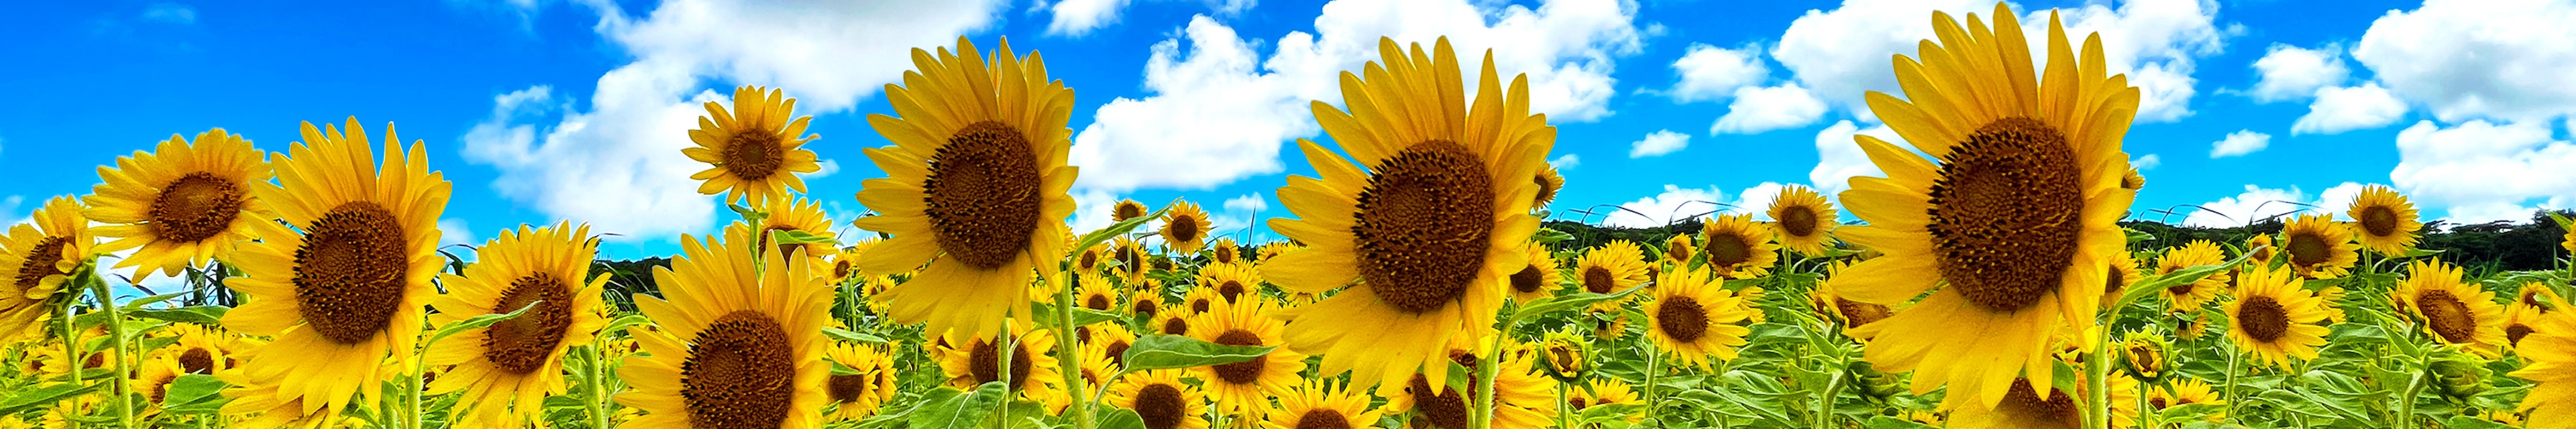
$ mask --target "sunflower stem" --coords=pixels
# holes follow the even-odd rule
[[[585,378],[588,400],[584,401],[592,424],[592,429],[607,429],[609,425],[609,416],[605,404],[607,400],[607,393],[602,379],[606,365],[605,357],[599,345],[599,338],[605,336],[596,336],[582,356],[589,362],[585,368],[589,373]]]
[[[2108,399],[2108,371],[2109,367],[2104,358],[2108,342],[2104,340],[2096,340],[2090,347],[2089,356],[2085,356],[2085,391],[2083,395],[2087,398],[2085,412],[2087,427],[2108,429],[2111,425],[2109,410],[2111,406]],[[2033,390],[2037,390],[2038,386],[2033,386]],[[2110,336],[2104,335],[2106,339]]]
[[[1648,358],[1643,389],[1646,402],[1645,419],[1655,420],[1658,427],[1662,426],[1661,420],[1656,420],[1656,416],[1659,403],[1656,393],[1658,368],[1661,353],[1649,348],[1647,350]]]
[[[1562,429],[1572,429],[1569,413],[1568,394],[1567,383],[1560,381],[1556,386],[1556,402],[1558,410],[1557,417],[1558,423],[1557,428]]]
[[[1068,412],[1075,414],[1076,428],[1081,429],[1091,429],[1095,427],[1090,402],[1079,393],[1085,391],[1084,381],[1080,371],[1080,361],[1077,337],[1071,332],[1078,327],[1073,326],[1072,309],[1073,281],[1057,290],[1054,312],[1055,322],[1059,328],[1056,337],[1060,356],[1059,365],[1072,403]],[[1045,287],[1046,279],[1040,278],[1041,287]]]
[[[1505,332],[1496,334],[1490,339],[1484,353],[1478,356],[1478,365],[1470,370],[1475,372],[1478,376],[1474,381],[1474,399],[1475,407],[1469,411],[1470,429],[1490,429],[1495,411],[1494,394],[1493,390],[1496,376],[1499,372],[1497,356],[1504,338],[1508,333],[1508,325]]]
[[[2135,418],[2135,428],[2159,428],[2161,423],[2153,421],[2158,413],[2148,408],[2150,404],[2149,392],[2141,391],[2136,397],[2136,408],[2138,412]],[[2151,390],[2149,386],[2141,386],[2142,390]]]
[[[1815,414],[1815,424],[1811,427],[1822,428],[1832,427],[1834,406],[1839,393],[1844,372],[1837,369],[1828,369],[1832,372],[1818,398]]]
[[[94,292],[105,314],[112,354],[112,372],[110,379],[115,397],[114,406],[121,427],[136,427],[132,399],[132,389],[128,377],[126,336],[119,309],[108,284],[93,271],[83,270],[79,276]]]
[[[59,299],[55,313],[64,347],[65,368],[69,368],[69,384],[82,385],[83,357],[73,321],[73,299]],[[64,419],[65,427],[76,429],[79,425],[78,420]]]
[[[2226,400],[2229,414],[2236,415],[2235,409],[2241,398],[2236,397],[2235,393],[2241,355],[2241,351],[2234,349],[2230,343],[2222,343],[2221,347],[2227,350],[2228,360],[2228,365],[2223,388],[2220,393],[2221,397]]]

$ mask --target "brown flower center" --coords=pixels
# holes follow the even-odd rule
[[[2375,237],[2388,237],[2405,231],[2397,231],[2400,224],[2399,216],[2393,208],[2385,206],[2376,205],[2363,208],[2357,220],[2366,232]]]
[[[1720,232],[1707,234],[1704,247],[1708,265],[1714,267],[1724,267],[1728,269],[1752,260],[1751,247],[1744,238],[1735,233]]]
[[[1256,385],[1265,367],[1268,355],[1254,357],[1251,361],[1214,365],[1213,370],[1224,383],[1235,385]],[[1257,346],[1264,345],[1260,336],[1252,332],[1240,329],[1233,329],[1225,332],[1217,337],[1214,342],[1218,344],[1233,346]]]
[[[1169,335],[1186,335],[1189,331],[1188,323],[1186,319],[1179,317],[1168,318],[1162,325],[1159,332]]]
[[[1110,310],[1114,305],[1110,296],[1094,294],[1088,297],[1085,304],[1086,308],[1105,311]]]
[[[1806,237],[1811,236],[1819,230],[1819,216],[1812,208],[1802,205],[1785,207],[1777,218],[1778,224],[1787,235],[1795,237]]]
[[[1320,408],[1310,410],[1299,417],[1293,429],[1353,429],[1344,415],[1338,410]]]
[[[1613,275],[1607,267],[1599,266],[1586,267],[1583,277],[1583,285],[1586,292],[1598,294],[1607,294],[1613,292],[1616,286]]]
[[[1959,294],[1990,311],[2006,313],[2028,308],[2057,287],[2076,250],[2083,199],[2080,188],[2081,169],[2065,136],[2058,130],[2033,118],[2011,117],[1985,125],[1958,145],[1948,156],[1930,193],[1930,234],[1934,239],[1940,274]]]
[[[1041,175],[1032,146],[1020,131],[997,121],[976,122],[957,132],[930,159],[929,173],[922,186],[926,204],[924,211],[933,227],[942,250],[970,267],[986,270],[999,269],[1028,247],[1039,222]]]
[[[58,274],[65,274],[57,269],[57,265],[61,262],[64,248],[70,244],[69,237],[49,237],[41,242],[26,255],[26,261],[20,266],[14,283],[18,291],[35,290],[45,277]]]
[[[2310,232],[2294,232],[2287,237],[2286,250],[2289,256],[2289,262],[2296,267],[2305,268],[2315,267],[2328,261],[2331,257],[2331,245],[2322,237]]]
[[[1361,277],[1384,304],[1407,313],[1418,314],[1437,310],[1462,297],[1481,270],[1494,224],[1490,211],[1494,197],[1489,173],[1480,157],[1454,142],[1435,140],[1417,144],[1381,162],[1358,199],[1353,231]]]
[[[1516,272],[1509,277],[1510,285],[1515,292],[1522,293],[1535,293],[1543,290],[1545,274],[1537,266],[1533,265]]]
[[[342,204],[307,226],[307,235],[296,253],[293,283],[300,302],[300,314],[318,335],[343,345],[364,342],[388,327],[405,300],[410,253],[408,240],[396,215],[374,203],[361,201]]]
[[[1154,383],[1140,388],[1134,399],[1135,410],[1144,422],[1147,429],[1179,429],[1188,418],[1193,417],[1186,409],[1186,403],[1179,389],[1173,385],[1162,383]]]
[[[571,292],[562,281],[547,273],[539,272],[516,280],[494,305],[493,312],[500,313],[514,311],[535,301],[536,307],[518,317],[501,321],[485,329],[484,358],[501,371],[512,374],[530,374],[552,362],[552,355],[570,327],[572,314]]]
[[[991,340],[977,339],[969,355],[969,372],[977,385],[1003,380],[998,358],[998,348]],[[1032,358],[1026,347],[1015,347],[1012,353],[1007,388],[1014,391],[1020,390],[1034,369]]]
[[[749,181],[759,181],[779,172],[785,161],[785,150],[781,136],[767,130],[737,129],[728,141],[722,152],[723,167],[735,177]]]
[[[1144,206],[1139,203],[1131,201],[1123,201],[1114,205],[1113,214],[1114,221],[1122,221],[1146,215],[1147,213]]]
[[[1197,218],[1189,215],[1177,213],[1169,216],[1166,227],[1167,231],[1165,238],[1175,243],[1194,243],[1200,240],[1201,227]]]
[[[2460,344],[2474,342],[2477,324],[2469,307],[2446,290],[2430,290],[2421,293],[2416,301],[2419,311],[2427,321],[2427,327],[2448,343]]]
[[[1854,301],[1837,297],[1835,301],[1835,307],[1848,321],[1849,327],[1858,327],[1886,319],[1892,315],[1891,309],[1884,305]]]
[[[788,332],[771,316],[751,311],[737,311],[722,316],[695,336],[682,369],[681,390],[689,420],[694,427],[735,429],[776,428],[788,418],[795,386],[796,358],[790,345]]]
[[[827,378],[827,394],[832,401],[838,403],[848,403],[856,401],[868,393],[869,385],[869,376],[861,374],[849,374],[845,375],[832,375]]]
[[[212,374],[214,370],[214,364],[211,352],[204,348],[192,347],[180,354],[177,361],[181,368],[183,373],[192,374]]]
[[[2007,421],[2025,422],[2054,423],[2049,427],[2080,428],[2081,418],[2077,405],[2073,399],[2064,392],[2051,388],[2048,397],[2044,400],[2039,397],[2026,379],[2016,379],[2009,389],[2006,397],[1997,406],[1996,411],[2015,418]]]
[[[2535,331],[2530,325],[2516,323],[2507,326],[2504,331],[2510,345],[2518,346],[2519,340]]]
[[[149,223],[156,236],[171,242],[195,242],[212,237],[226,230],[240,213],[245,194],[238,185],[206,172],[194,172],[183,176],[165,186],[156,198],[148,216]]]
[[[1238,281],[1232,280],[1226,280],[1217,287],[1218,294],[1229,303],[1236,302],[1238,297],[1246,291],[1245,285]]]
[[[2272,343],[2282,338],[2289,331],[2289,319],[2285,309],[2270,296],[2254,296],[2239,304],[2239,312],[2236,317],[2239,330],[2249,338],[2261,343]]]
[[[1710,320],[1702,305],[1693,298],[1685,296],[1673,296],[1667,298],[1659,305],[1655,320],[1657,326],[1662,333],[1678,342],[1687,343],[1694,342],[1703,337],[1708,329]]]

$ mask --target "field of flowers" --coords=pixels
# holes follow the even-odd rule
[[[2120,146],[2139,99],[2123,75],[2105,75],[2099,36],[2025,33],[2003,4],[1989,16],[1931,16],[1938,38],[1894,59],[1904,94],[1868,94],[1869,107],[1909,143],[1855,139],[1886,177],[1857,177],[1835,198],[1793,185],[1768,205],[1693,219],[1694,232],[1598,243],[1540,225],[1566,181],[1546,164],[1557,130],[1530,110],[1525,76],[1497,76],[1489,53],[1453,52],[1447,40],[1382,41],[1379,60],[1342,75],[1340,101],[1311,103],[1329,142],[1297,142],[1318,177],[1290,177],[1274,195],[1294,215],[1266,221],[1282,242],[1237,243],[1195,202],[1118,202],[1109,228],[1074,232],[1068,145],[1073,89],[1049,76],[1042,55],[970,42],[913,50],[913,70],[884,92],[895,113],[867,119],[893,145],[863,151],[885,174],[854,190],[808,189],[798,175],[820,171],[807,125],[784,90],[745,86],[707,109],[682,156],[706,163],[700,192],[723,197],[739,220],[715,235],[678,237],[684,252],[649,272],[651,290],[614,282],[589,225],[521,225],[477,246],[439,247],[438,221],[452,185],[389,128],[307,123],[289,152],[263,153],[222,128],[172,139],[101,168],[92,194],[52,198],[0,241],[0,428],[41,427],[1354,429],[1359,428],[2269,428],[2576,427],[2576,311],[2565,311],[2576,258],[2544,271],[2467,270],[2416,244],[2426,228],[2406,196],[2384,187],[2365,190],[2347,212],[2287,216],[2280,231],[2163,247],[2118,223],[2147,184]],[[119,301],[111,291],[156,275],[182,279],[190,290]],[[853,193],[871,216],[829,220],[818,201]]]

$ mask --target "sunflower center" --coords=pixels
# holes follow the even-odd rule
[[[536,307],[518,317],[497,322],[486,329],[484,357],[497,369],[510,374],[528,374],[545,367],[571,324],[572,313],[570,291],[561,280],[548,273],[539,272],[517,279],[492,308],[497,312],[513,311],[535,302]]]
[[[1211,300],[1205,297],[1194,297],[1191,302],[1191,306],[1194,314],[1202,314],[1208,312],[1212,304]]]
[[[779,232],[798,231],[796,227],[781,225],[767,227],[759,238],[764,241],[774,240]],[[780,241],[774,241],[777,252],[781,258],[786,258],[790,256],[791,251],[802,247],[802,244],[790,244]],[[808,253],[806,256],[815,256]]]
[[[796,387],[794,380],[796,362],[789,335],[782,325],[768,315],[752,311],[736,311],[720,317],[696,335],[691,343],[687,359],[683,362],[681,382],[689,420],[695,428],[775,428],[786,420]]]
[[[1078,267],[1086,271],[1090,270],[1098,266],[1099,260],[1099,253],[1095,251],[1085,251],[1080,256]]]
[[[1119,340],[1111,343],[1103,348],[1103,352],[1116,364],[1123,366],[1123,359],[1125,353],[1133,344],[1123,340]]]
[[[2240,306],[2237,323],[2241,331],[2251,339],[2261,343],[2271,343],[2281,338],[2288,332],[2289,320],[2285,310],[2276,300],[2268,296],[2256,296],[2247,299]]]
[[[2150,399],[2152,407],[2159,410],[2169,407],[2166,399],[2162,397],[2154,397]]]
[[[1538,267],[1533,265],[1516,272],[1509,277],[1510,285],[1515,292],[1522,293],[1534,293],[1540,291],[1543,287],[1544,275]]]
[[[1143,205],[1131,202],[1123,202],[1115,205],[1113,216],[1114,220],[1121,221],[1143,216],[1147,214]]]
[[[167,388],[175,379],[175,377],[157,379],[148,381],[150,385],[148,392],[148,398],[150,403],[165,403]]]
[[[70,244],[69,237],[51,237],[40,242],[26,257],[26,261],[20,268],[15,281],[16,290],[21,291],[35,290],[45,277],[60,273],[56,266],[61,262],[63,249]]]
[[[2365,231],[2371,235],[2381,237],[2394,235],[2403,231],[2397,231],[2400,221],[2394,209],[2384,206],[2371,206],[2363,209],[2357,219]]]
[[[1685,296],[1666,297],[1657,310],[1656,324],[1660,331],[1677,342],[1686,343],[1694,342],[1704,336],[1708,328],[1709,319],[1702,305],[1693,298]]]
[[[192,347],[181,353],[177,360],[184,374],[212,374],[214,368],[211,352],[203,348],[196,348]]]
[[[2289,235],[2286,245],[2287,252],[2293,265],[2301,267],[2312,267],[2327,262],[2330,257],[2330,245],[2321,237],[2311,233],[2295,233]]]
[[[1227,280],[1220,284],[1217,289],[1218,294],[1230,303],[1236,301],[1238,297],[1245,292],[1245,288],[1243,284],[1238,281],[1232,280]]]
[[[2195,289],[2197,281],[2180,284],[2168,287],[2167,292],[2176,297],[2180,297],[2189,296]]]
[[[1237,249],[1231,246],[1224,246],[1216,249],[1213,254],[1214,260],[1219,263],[1229,264],[1236,263],[1238,256]]]
[[[1168,383],[1153,383],[1140,388],[1134,399],[1135,410],[1144,422],[1147,429],[1173,429],[1182,427],[1183,422],[1192,415],[1186,411],[1186,403],[1179,389]]]
[[[1930,192],[1930,235],[1934,238],[1939,274],[1967,299],[1993,312],[2013,312],[2028,308],[2056,289],[2077,248],[2083,199],[2079,184],[2081,172],[2071,146],[2060,131],[2033,118],[2003,118],[1976,131],[1951,152]]]
[[[855,374],[848,375],[830,375],[827,382],[827,394],[832,401],[839,403],[847,403],[854,402],[867,393],[869,377],[865,375]]]
[[[1708,233],[1704,251],[1709,265],[1715,267],[1732,267],[1748,261],[1752,258],[1750,245],[1740,235],[1729,233]]]
[[[1790,236],[1803,237],[1809,236],[1817,232],[1819,224],[1818,214],[1808,207],[1802,206],[1792,206],[1785,208],[1777,220],[1785,233]]]
[[[2522,324],[2513,324],[2506,327],[2504,331],[2510,345],[2514,345],[2518,346],[2519,340],[2535,331],[2528,325]]]
[[[2430,290],[2422,293],[2417,300],[2418,309],[2427,321],[2428,327],[2446,342],[2456,344],[2473,342],[2476,325],[2473,315],[2466,304],[2446,290]]]
[[[1417,314],[1431,312],[1465,296],[1470,284],[1480,272],[1494,224],[1490,211],[1494,197],[1491,179],[1482,160],[1463,146],[1440,139],[1416,144],[1380,163],[1359,197],[1353,230],[1361,277],[1382,302],[1406,313]]]
[[[1891,309],[1884,305],[1854,301],[1835,297],[1835,305],[1837,309],[1848,321],[1849,326],[1854,327],[1862,326],[1885,319],[1891,315]]]
[[[1114,304],[1108,296],[1095,294],[1088,297],[1085,304],[1086,308],[1106,311],[1114,307]]]
[[[1239,385],[1252,385],[1257,383],[1266,364],[1267,354],[1244,362],[1214,365],[1213,368],[1219,379],[1228,384]],[[1257,346],[1264,345],[1262,339],[1258,334],[1243,329],[1232,329],[1218,336],[1214,342],[1218,344],[1233,346]]]
[[[2106,295],[2116,297],[2125,289],[2127,282],[2128,270],[2121,269],[2117,267],[2113,267],[2106,271],[2105,282],[2105,289]]]
[[[1615,285],[1615,280],[1607,267],[1594,266],[1586,268],[1583,277],[1583,285],[1587,293],[1606,294],[1613,292]]]
[[[2162,357],[2160,352],[2151,346],[2143,343],[2137,343],[2126,347],[2125,354],[2132,369],[2138,372],[2151,375],[2160,373],[2162,368]]]
[[[1160,329],[1161,333],[1169,335],[1186,335],[1190,329],[1186,320],[1179,317],[1174,317],[1165,320]]]
[[[992,341],[978,339],[969,355],[969,371],[978,385],[1002,380],[997,347]],[[1011,390],[1020,390],[1032,372],[1034,363],[1026,347],[1016,347],[1012,353],[1007,387]]]
[[[1436,388],[1425,381],[1423,376],[1417,375],[1411,380],[1408,390],[1414,401],[1414,410],[1434,427],[1445,429],[1464,429],[1468,427],[1468,408],[1460,389],[1449,389],[1447,392],[1435,395]]]
[[[1538,191],[1534,198],[1535,205],[1543,205],[1552,201],[1559,190],[1557,184],[1553,183],[1543,174],[1534,176],[1533,180],[1538,186]]]
[[[2079,427],[2082,417],[2077,406],[2072,398],[2064,392],[2051,388],[2048,397],[2044,400],[2038,396],[2026,379],[2016,379],[2009,389],[2006,397],[1997,406],[1996,410],[2019,418],[2014,421],[2058,423],[2060,427]]]
[[[1158,308],[1153,301],[1138,299],[1131,306],[1132,312],[1140,316],[1149,318],[1153,317],[1157,314]]]
[[[1194,242],[1198,241],[1200,231],[1198,220],[1194,217],[1183,215],[1172,216],[1167,228],[1171,231],[1166,238],[1177,243]]]
[[[777,172],[784,163],[784,150],[780,136],[770,132],[758,130],[737,130],[728,141],[722,153],[723,167],[731,174],[740,179],[753,181],[762,180]]]
[[[832,277],[835,279],[847,279],[852,267],[852,262],[844,258],[835,262]]]
[[[1353,429],[1343,414],[1339,411],[1331,409],[1319,409],[1309,410],[1300,416],[1294,429]]]
[[[194,242],[210,238],[226,230],[238,215],[245,196],[242,189],[233,183],[206,172],[194,172],[185,175],[165,186],[152,205],[148,219],[156,235],[166,240],[176,242]]]
[[[316,333],[338,344],[354,344],[367,340],[385,329],[403,304],[410,253],[403,227],[395,215],[375,203],[360,201],[347,203],[333,209],[306,228],[307,235],[296,253],[294,282],[302,316]]]
[[[930,158],[930,172],[923,184],[926,205],[924,212],[930,219],[942,250],[971,267],[986,270],[999,269],[1029,245],[1038,224],[1042,178],[1031,144],[1018,130],[997,121],[976,122],[957,132]]]

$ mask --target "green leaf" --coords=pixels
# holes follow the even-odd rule
[[[2470,416],[2454,416],[2446,421],[2446,427],[2456,429],[2510,429],[2513,427]]]
[[[1453,361],[1449,363],[1445,379],[1445,388],[1451,391],[1469,392],[1470,387],[1471,370],[1459,363]],[[1469,396],[1462,393],[1461,397]]]
[[[1930,429],[1933,427],[1909,420],[1888,416],[1872,416],[1869,420],[1864,423],[1863,427],[1867,429]]]
[[[212,376],[201,374],[181,375],[167,386],[164,395],[164,408],[167,412],[184,414],[217,412],[229,399],[219,394],[228,385]]]
[[[1569,233],[1551,228],[1539,228],[1532,238],[1542,245],[1554,246],[1557,243],[1573,239],[1574,237]]]
[[[1266,346],[1238,346],[1220,345],[1182,336],[1157,334],[1146,336],[1135,341],[1127,351],[1123,361],[1128,365],[1126,371],[1142,371],[1193,367],[1245,362],[1267,354],[1276,347]]]
[[[772,230],[774,244],[787,245],[817,243],[824,243],[837,244],[835,237],[822,235],[802,230]]]
[[[1152,220],[1162,217],[1172,205],[1167,204],[1162,209],[1158,209],[1146,215],[1117,222],[1101,229],[1084,234],[1073,246],[1068,248],[1069,254],[1060,259],[1069,259],[1072,255],[1118,236],[1126,234],[1138,227]]]
[[[192,292],[177,292],[175,293],[157,295],[135,299],[122,306],[122,311],[130,312],[140,310],[146,305],[167,301],[190,293]]]
[[[1146,427],[1139,414],[1132,410],[1107,406],[1097,406],[1095,414],[1096,429],[1145,429]]]
[[[862,372],[846,365],[840,362],[830,362],[831,366],[830,375],[836,376],[853,375],[858,375]]]
[[[640,314],[625,314],[612,320],[599,331],[603,333],[616,332],[624,332],[628,327],[653,323],[650,319]]]
[[[21,390],[0,401],[0,415],[14,415],[35,408],[50,405],[58,401],[79,396],[100,386],[94,385],[84,385],[69,383],[57,383],[49,385]]]
[[[537,301],[528,304],[514,311],[504,314],[487,314],[473,317],[441,327],[426,341],[418,346],[425,350],[443,338],[470,330],[484,328],[502,321],[521,316],[543,302]]]
[[[1099,323],[1112,322],[1124,320],[1125,316],[1113,313],[1076,306],[1073,310],[1073,326],[1086,326]],[[1034,314],[1053,315],[1056,311],[1053,304],[1044,302],[1032,302]]]
[[[1640,286],[1609,294],[1601,294],[1585,292],[1573,295],[1543,298],[1532,301],[1514,312],[1510,321],[1505,326],[1516,326],[1521,322],[1528,319],[1570,309],[1582,308],[1596,303],[1623,298],[1645,287]]]
[[[2438,255],[2443,253],[2447,250],[2435,249],[2411,248],[2399,257],[2404,258],[2418,258]]]
[[[2247,261],[2255,252],[2248,251],[2241,253],[2236,259],[2216,265],[2203,265],[2184,268],[2165,275],[2144,279],[2130,286],[2118,299],[2112,309],[2125,308],[2129,303],[2144,299],[2156,292],[2165,290],[2173,286],[2194,282],[2206,277],[2231,269]],[[2100,317],[2110,318],[2116,311],[2104,311]]]
[[[208,326],[219,326],[222,318],[230,309],[226,307],[216,306],[197,306],[169,309],[136,309],[128,310],[125,314],[132,317],[182,323],[190,323]]]
[[[827,336],[840,341],[879,344],[888,343],[887,339],[877,335],[853,331],[837,327],[823,327],[823,333]]]
[[[945,397],[933,398],[937,393],[955,391],[945,388],[941,388],[928,395],[918,408],[910,413],[908,423],[910,429],[966,429],[978,427],[1007,395],[1007,389],[1002,381],[984,383],[973,392],[948,393]]]

